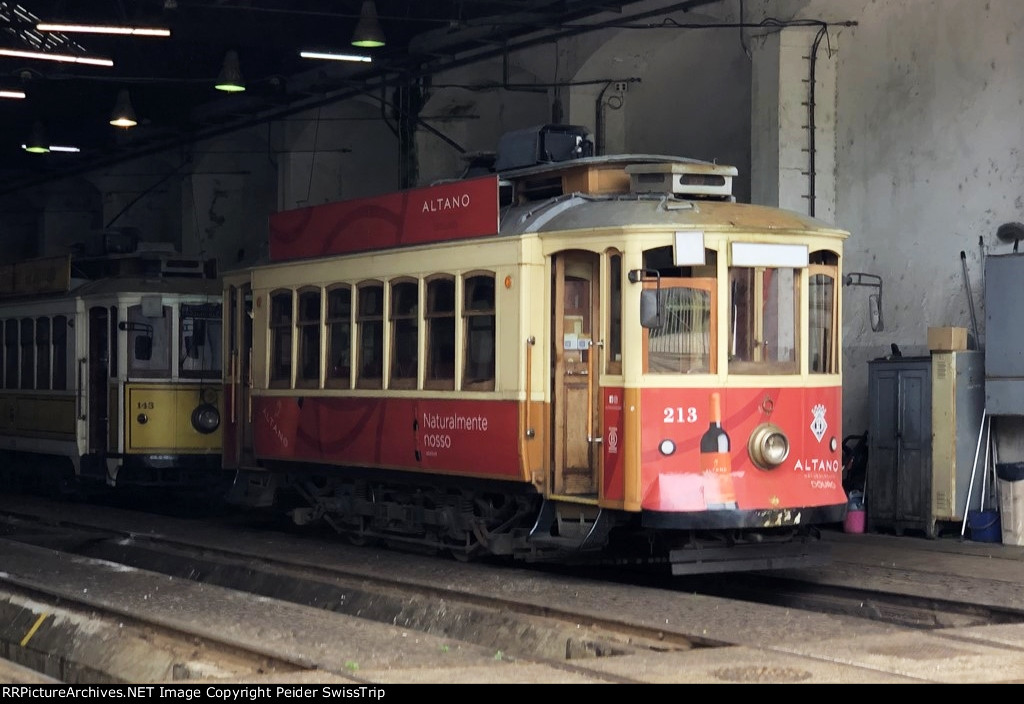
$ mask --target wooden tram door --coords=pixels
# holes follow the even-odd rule
[[[105,461],[108,448],[108,417],[109,411],[108,390],[110,359],[110,342],[111,334],[110,315],[107,307],[97,306],[89,309],[89,321],[86,395],[87,407],[79,411],[87,413],[88,433],[88,453],[96,458],[98,471],[105,472]]]
[[[235,427],[233,455],[235,462],[233,466],[254,466],[254,460],[251,406],[253,330],[253,300],[251,284],[246,282],[228,287],[230,317],[228,361],[229,366],[228,423]]]
[[[596,495],[599,478],[601,431],[599,415],[596,411],[599,399],[598,386],[600,353],[599,316],[599,257],[591,252],[567,251],[553,256],[553,328],[552,332],[554,368],[553,411],[554,433],[554,492],[566,495]]]

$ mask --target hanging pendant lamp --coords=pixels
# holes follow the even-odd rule
[[[126,129],[137,125],[137,118],[127,90],[120,90],[114,109],[111,114],[110,124],[114,126],[121,127]]]
[[[359,21],[353,34],[352,45],[360,47],[379,47],[385,45],[385,38],[378,20],[375,3],[371,1],[363,2]]]
[[[240,92],[245,90],[245,84],[241,74],[238,53],[234,50],[229,50],[225,57],[221,72],[215,85],[216,89],[227,92]]]

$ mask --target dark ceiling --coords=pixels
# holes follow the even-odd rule
[[[281,116],[358,93],[422,77],[447,66],[468,63],[590,30],[599,19],[603,24],[656,23],[668,14],[707,4],[711,1],[667,2],[654,11],[640,3],[585,0],[377,0],[375,5],[386,46],[361,50],[349,44],[363,4],[357,0],[23,0],[19,3],[0,1],[0,48],[111,59],[112,68],[0,55],[0,89],[24,90],[25,100],[0,100],[0,194],[16,191],[53,178],[81,172]],[[167,27],[171,33],[168,38],[41,32],[35,26],[40,22]],[[213,87],[228,51],[236,51],[247,90],[229,95]],[[21,149],[37,122],[44,128],[48,144],[80,147],[80,153],[28,154]],[[111,126],[108,121],[120,91],[127,89],[139,123],[128,130]],[[356,64],[300,58],[300,49],[369,54],[374,62]]]

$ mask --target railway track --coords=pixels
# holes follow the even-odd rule
[[[33,545],[47,551],[34,557],[58,562],[74,559],[83,570],[95,573],[82,582],[109,583],[111,568],[140,570],[242,593],[256,605],[267,598],[317,610],[323,622],[336,622],[338,629],[351,630],[349,619],[369,621],[406,632],[413,631],[445,641],[466,644],[496,660],[527,661],[586,676],[582,661],[640,650],[681,651],[699,647],[690,640],[647,627],[624,627],[611,621],[600,623],[589,617],[584,627],[577,613],[528,606],[500,595],[483,596],[411,582],[407,577],[371,578],[334,565],[314,565],[304,562],[254,557],[243,551],[220,550],[129,530],[118,531],[62,520],[57,523],[10,514],[1,517],[3,541]],[[0,583],[11,595],[6,604],[18,615],[29,604],[43,604],[39,624],[48,618],[71,625],[75,638],[58,628],[34,643],[51,658],[60,643],[75,642],[86,627],[100,635],[106,651],[132,652],[132,657],[107,657],[110,670],[96,662],[74,663],[70,652],[58,653],[56,670],[79,677],[113,681],[146,681],[163,668],[174,679],[214,678],[293,677],[320,668],[299,658],[282,657],[263,641],[220,640],[190,626],[190,618],[169,623],[165,618],[146,620],[114,607],[104,608],[88,598],[88,588],[77,602],[66,594],[56,596],[48,585],[15,580],[4,574]],[[355,658],[334,675],[357,682]],[[629,678],[602,677],[604,681],[630,682]],[[137,662],[151,663],[140,672]],[[452,646],[441,644],[439,649],[447,653]],[[24,631],[16,625],[14,635]]]
[[[146,621],[147,607],[128,611],[114,599],[108,612],[87,593],[76,600],[41,576],[40,583],[0,581],[13,611],[7,621],[19,624],[4,641],[6,657],[22,652],[13,643],[31,627],[23,613],[62,610],[61,623],[86,624],[96,633],[114,633],[104,640],[106,651],[132,653],[132,657],[109,657],[109,670],[94,662],[75,663],[70,653],[35,656],[84,681],[207,680],[318,677],[350,682],[386,681],[379,674],[412,659],[393,643],[417,642],[417,656],[432,651],[419,673],[437,669],[439,681],[446,681],[441,661],[484,670],[513,664],[543,669],[542,681],[643,682],[648,676],[607,666],[612,662],[649,662],[737,647],[773,649],[773,610],[828,616],[827,630],[934,629],[1020,621],[1019,614],[950,601],[914,599],[867,590],[840,589],[762,574],[676,579],[650,573],[606,571],[597,574],[473,564],[345,546],[303,535],[300,549],[293,548],[289,536],[245,524],[229,527],[234,538],[209,538],[224,522],[184,521],[189,530],[151,530],[152,515],[88,509],[79,516],[74,505],[49,513],[0,513],[0,547],[33,549],[32,561],[55,560],[49,569],[37,564],[40,576],[73,562],[78,572],[74,584],[110,584],[112,569],[160,577],[170,584],[231,594],[246,620],[263,613],[290,609],[286,627],[310,640],[321,630],[361,634],[366,651],[349,650],[351,638],[337,648],[338,658],[323,658],[295,646],[281,647],[271,623],[248,634],[217,632],[212,615],[218,603],[180,609],[180,619],[169,617],[167,610],[152,609],[156,620]],[[123,661],[150,662],[149,671],[119,670]],[[52,642],[77,642],[57,633]],[[604,606],[593,603],[598,591]]]

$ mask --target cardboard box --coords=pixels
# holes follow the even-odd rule
[[[928,349],[934,351],[955,351],[967,349],[967,328],[959,327],[928,327]]]

